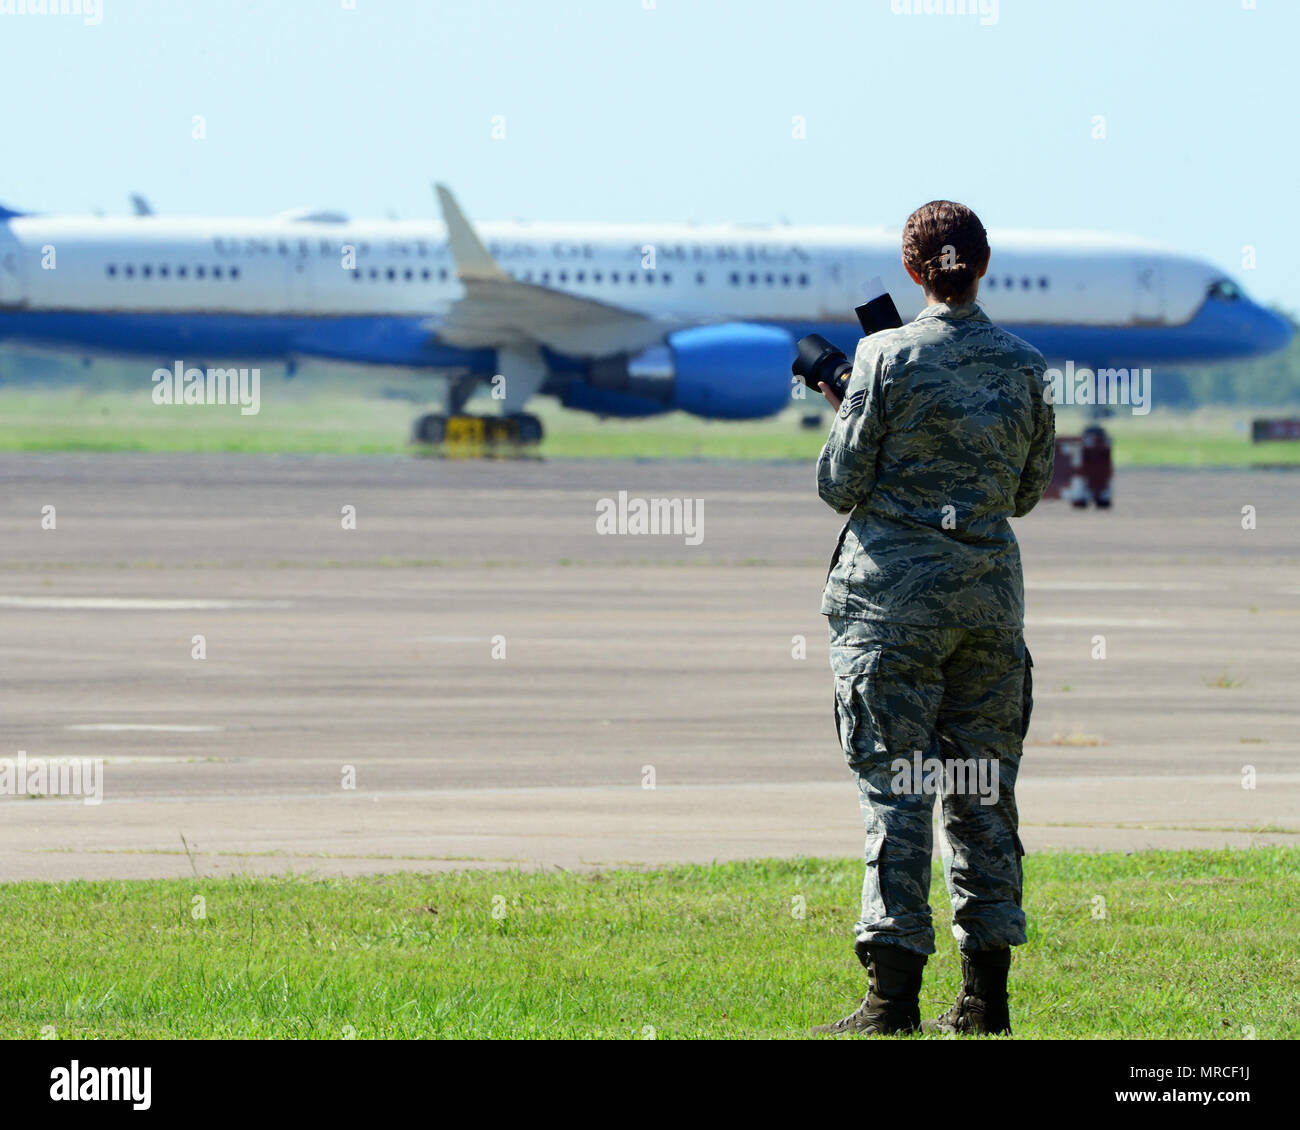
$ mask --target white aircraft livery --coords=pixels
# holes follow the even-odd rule
[[[502,411],[519,417],[539,393],[602,416],[645,416],[679,409],[705,418],[742,419],[770,416],[792,401],[794,341],[806,333],[819,332],[851,355],[860,332],[853,314],[867,279],[881,278],[906,321],[920,310],[921,294],[902,271],[899,234],[883,229],[498,222],[470,225],[450,191],[439,185],[443,222],[355,222],[333,212],[301,211],[263,220],[166,217],[143,209],[122,218],[56,217],[0,209],[0,342],[79,355],[136,358],[154,365],[254,362],[296,365],[310,359],[422,370],[444,378],[448,412],[458,412],[478,385],[504,376]],[[1293,331],[1282,317],[1252,302],[1224,272],[1205,262],[1135,239],[1076,232],[992,231],[992,260],[979,301],[991,318],[1038,347],[1052,363],[1128,368],[1202,363],[1252,357],[1285,347]],[[417,423],[418,438],[437,438],[446,417],[431,413]]]

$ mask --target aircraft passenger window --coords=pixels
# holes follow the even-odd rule
[[[767,273],[764,277],[765,284],[769,286],[774,285],[774,275],[771,273]]]
[[[729,276],[729,283],[734,286],[739,285],[740,281],[740,276],[738,272],[732,272]]]
[[[1038,280],[1038,285],[1040,289],[1047,289],[1049,285],[1049,279],[1045,276],[1040,276]]]
[[[1014,279],[1008,276],[1004,278],[1004,286],[1008,289],[1014,289]]]
[[[781,277],[781,285],[787,287],[790,285],[791,280],[791,276],[788,274],[783,274]]]
[[[423,281],[429,281],[431,278],[431,272],[428,267],[421,270],[421,277]]]
[[[195,277],[199,279],[204,278],[205,274],[205,269],[201,266],[197,266],[195,269]]]
[[[412,280],[414,276],[414,272],[408,267],[404,272],[404,279],[408,281]]]
[[[109,264],[106,269],[107,275],[110,277],[116,277],[117,269],[115,265]]]
[[[214,266],[212,270],[212,274],[214,278],[222,278],[222,269],[218,266]]]
[[[142,277],[147,278],[151,276],[152,271],[150,266],[146,265],[141,270]]]
[[[280,255],[286,255],[290,252],[287,243],[281,240],[278,244],[278,250]]]
[[[619,272],[611,272],[610,279],[611,283],[616,284],[619,282]]]
[[[362,275],[360,271],[355,269],[348,272],[355,281],[361,281]]]
[[[229,271],[231,279],[238,279],[240,274],[240,269],[236,266],[232,266]]]
[[[377,268],[372,267],[369,271],[369,278],[372,280],[378,280],[378,272]]]
[[[386,274],[387,279],[390,281],[394,280],[396,276],[396,271],[391,267],[387,269]]]
[[[179,266],[177,269],[177,278],[185,278],[187,275],[187,268],[184,266]]]
[[[627,281],[629,285],[634,285],[636,281],[636,276],[634,272],[629,272],[627,277]]]
[[[567,283],[568,279],[567,272],[565,271],[560,271],[558,274],[558,281],[561,283]]]
[[[992,276],[988,276],[987,280],[987,284],[990,289],[996,288],[997,282],[996,277]]]
[[[654,272],[647,271],[644,276],[645,281],[647,285],[653,284],[655,277]]]
[[[164,265],[159,267],[158,272],[160,278],[167,278],[169,274],[169,268]],[[232,276],[237,275],[238,268],[232,268]]]
[[[1023,277],[1021,281],[1022,288],[1027,290],[1032,288],[1032,280],[1028,277]]]
[[[705,282],[705,276],[704,272],[697,272],[695,278],[696,283],[699,285],[703,285]]]
[[[670,273],[665,272],[661,277],[661,280],[664,285],[671,285],[672,277]]]
[[[446,281],[448,277],[448,273],[445,267],[439,270],[439,277],[440,281]]]
[[[808,285],[809,277],[807,274],[800,274],[798,277],[798,282],[799,286],[804,287]]]
[[[575,274],[575,282],[579,283],[583,283],[585,280],[585,272],[580,271]]]
[[[756,285],[758,277],[756,273],[752,272],[748,274],[748,284],[751,286]]]
[[[127,278],[131,278],[134,277],[134,266],[129,265],[124,268],[124,273]]]
[[[548,284],[550,280],[550,271],[543,271],[541,274],[541,282],[544,284]]]
[[[592,278],[594,283],[600,283],[602,280],[602,272],[593,272]]]

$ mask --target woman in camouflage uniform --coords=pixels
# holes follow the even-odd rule
[[[1044,358],[1034,347],[994,325],[974,301],[991,255],[985,230],[973,211],[952,201],[932,201],[911,214],[902,236],[903,263],[928,304],[911,323],[861,339],[843,402],[821,385],[837,414],[817,466],[819,495],[848,519],[824,592],[821,611],[828,617],[840,742],[857,780],[866,833],[866,871],[855,948],[869,975],[869,993],[855,1013],[816,1032],[883,1034],[919,1028],[919,993],[925,961],[935,949],[929,902],[934,794],[941,795],[943,861],[964,978],[956,1004],[933,1024],[946,1032],[1010,1032],[1006,987],[1011,947],[1025,942],[1020,841],[1014,789],[1031,702],[1031,660],[1023,641],[1023,583],[1018,545],[1008,520],[1032,510],[1050,479],[1054,450],[1054,412],[1044,392]]]

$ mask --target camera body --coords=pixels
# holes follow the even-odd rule
[[[844,398],[852,366],[851,359],[820,334],[809,334],[797,342],[797,356],[792,365],[792,373],[801,378],[807,387],[814,391],[820,391],[819,384],[826,383],[840,399]],[[886,329],[901,326],[902,322],[891,296],[885,292],[854,309],[865,336]]]

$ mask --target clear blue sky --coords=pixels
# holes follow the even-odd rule
[[[3,95],[0,203],[42,211],[126,211],[129,192],[143,191],[161,212],[260,215],[307,204],[340,208],[356,216],[435,216],[430,180],[449,181],[472,217],[900,224],[912,207],[938,195],[967,201],[991,227],[1084,227],[1152,237],[1222,265],[1258,298],[1300,311],[1300,276],[1293,234],[1300,231],[1300,3],[1287,0],[1154,0],[999,0],[995,24],[971,16],[894,14],[903,0],[655,0],[572,0],[328,0],[102,0],[102,23],[89,27],[81,17],[0,14],[0,91]],[[1255,271],[1240,266],[1245,243],[1259,249]],[[206,118],[207,140],[190,137],[195,114]],[[1093,115],[1105,115],[1107,138],[1092,139]],[[793,116],[806,119],[806,140],[791,138]],[[491,137],[495,114],[505,116],[505,140]],[[1,14],[23,0],[0,0]]]

